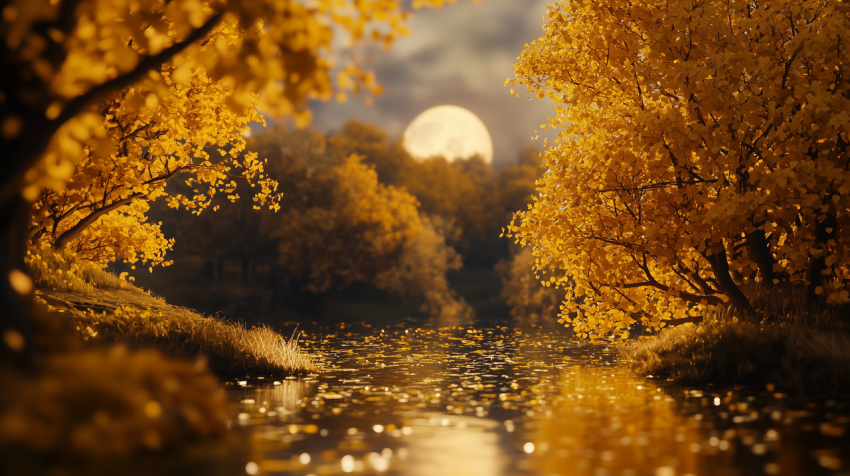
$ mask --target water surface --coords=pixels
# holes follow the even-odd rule
[[[736,388],[687,388],[630,373],[611,347],[567,341],[565,330],[518,330],[506,327],[437,329],[344,325],[311,331],[303,339],[306,350],[318,356],[325,370],[305,378],[276,381],[260,379],[228,382],[228,392],[233,404],[232,431],[249,442],[252,461],[245,468],[247,474],[300,475],[375,474],[423,476],[570,475],[604,476],[751,475],[850,475],[850,440],[844,431],[850,421],[850,401],[823,397],[796,399],[767,389],[755,392]]]

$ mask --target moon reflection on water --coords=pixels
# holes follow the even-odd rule
[[[415,476],[498,476],[503,475],[620,476],[793,475],[842,474],[850,448],[844,429],[850,422],[848,403],[826,399],[797,399],[771,392],[753,393],[734,388],[698,389],[681,387],[633,375],[618,360],[613,348],[565,341],[563,331],[522,331],[506,328],[391,329],[352,326],[324,329],[305,345],[324,362],[324,371],[300,380],[233,382],[227,387],[234,406],[234,432],[250,441],[254,474],[295,475],[376,474]]]

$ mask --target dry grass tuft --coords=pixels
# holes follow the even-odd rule
[[[850,338],[849,334],[816,331],[796,325],[770,325],[762,327],[747,323],[728,323],[710,322],[697,327],[679,327],[662,332],[660,336],[633,341],[621,347],[622,358],[632,361],[632,367],[640,373],[670,378],[681,384],[735,384],[756,386],[762,388],[772,383],[775,388],[801,394],[850,393]]]
[[[67,313],[86,340],[97,343],[124,343],[134,348],[154,348],[174,357],[193,359],[204,356],[215,373],[225,378],[253,375],[289,375],[314,371],[316,367],[312,359],[300,351],[297,338],[287,339],[266,327],[247,329],[240,325],[202,316],[188,309],[171,306],[157,300],[156,310],[146,310],[119,300],[118,293],[98,292],[102,289],[145,293],[141,289],[102,269],[95,263],[78,259],[71,253],[54,251],[51,247],[46,246],[29,252],[28,263],[37,287],[89,297],[79,303],[66,303],[61,311]],[[88,306],[112,310],[98,313]]]
[[[110,289],[142,293],[143,291],[117,276],[103,269],[96,263],[86,260],[77,259],[74,254],[66,251],[57,251],[44,242],[40,248],[28,250],[26,261],[33,279],[38,288],[82,294],[92,294],[97,289]]]
[[[813,305],[806,302],[806,287],[787,284],[778,285],[767,288],[759,284],[751,283],[742,286],[742,290],[748,297],[755,310],[753,315],[743,315],[730,309],[711,312],[706,317],[706,321],[733,322],[743,322],[757,324],[766,324],[797,325],[819,330],[850,330],[850,306],[846,305],[837,306],[828,304],[824,301],[820,301]]]
[[[686,325],[664,330],[658,335],[629,342],[621,346],[621,357],[632,362],[632,367],[638,372],[669,378],[684,384],[737,384],[764,387],[772,383],[776,388],[801,394],[850,393],[850,335],[847,331],[847,307],[822,304],[812,307],[805,303],[805,290],[789,286],[766,290],[754,285],[744,289],[757,311],[755,315],[744,316],[725,310],[709,314],[700,326]]]
[[[171,356],[193,359],[204,356],[213,372],[224,378],[240,377],[260,375],[265,376],[288,375],[310,372],[316,370],[316,365],[310,357],[300,350],[296,336],[287,339],[269,328],[261,327],[246,329],[241,325],[199,315],[187,309],[171,307],[166,311],[149,311],[130,306],[123,306],[110,313],[71,311],[72,319],[87,340],[94,342],[123,342],[133,347],[157,349]]]

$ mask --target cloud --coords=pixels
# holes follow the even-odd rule
[[[397,40],[390,52],[377,49],[365,52],[366,66],[374,70],[384,89],[384,94],[376,98],[373,107],[367,107],[360,98],[349,99],[348,103],[316,102],[310,105],[314,112],[313,128],[323,131],[335,130],[350,119],[373,123],[385,129],[394,138],[399,138],[407,125],[422,111],[437,105],[454,104],[468,109],[480,117],[490,131],[494,144],[494,166],[505,165],[516,159],[518,151],[535,143],[529,139],[554,109],[548,100],[516,98],[503,85],[505,79],[514,75],[513,65],[526,44],[542,35],[543,16],[551,0],[485,0],[476,6],[469,0],[460,0],[458,4],[440,9],[417,11],[409,25],[412,35]]]

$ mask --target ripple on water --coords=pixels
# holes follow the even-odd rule
[[[359,474],[423,475],[586,475],[590,476],[779,475],[849,474],[850,440],[844,431],[850,420],[847,402],[821,398],[795,399],[773,392],[750,394],[738,389],[690,389],[632,375],[617,360],[615,351],[607,347],[566,341],[563,331],[521,331],[503,327],[476,329],[398,329],[351,326],[325,329],[304,343],[307,350],[319,356],[324,371],[305,379],[277,381],[233,381],[228,388],[235,407],[231,425],[237,434],[249,439],[254,457],[245,470],[250,474],[308,475]]]

